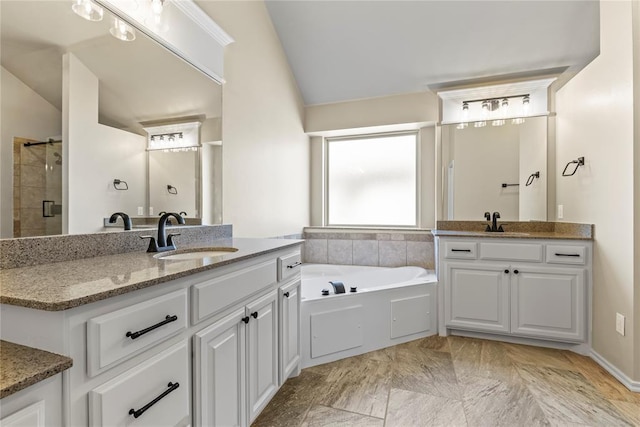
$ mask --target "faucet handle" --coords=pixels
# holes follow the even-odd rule
[[[158,247],[155,238],[152,236],[140,236],[141,239],[150,239],[149,245],[147,251],[148,252],[158,252]]]
[[[491,215],[490,212],[486,211],[484,214],[485,219],[488,221],[492,220],[491,219]]]

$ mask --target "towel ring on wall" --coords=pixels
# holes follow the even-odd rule
[[[129,188],[127,182],[119,179],[114,179],[113,181],[113,185],[116,190],[122,190],[122,191],[130,189]]]
[[[169,194],[177,195],[178,193],[177,188],[171,185],[167,185],[167,190]]]
[[[562,173],[562,176],[572,176],[575,174],[579,167],[584,165],[585,163],[584,157],[580,157],[576,160],[570,161],[565,167]],[[573,164],[577,165],[574,168],[571,173],[566,173],[566,172],[570,165],[572,165]]]
[[[536,178],[540,178],[540,172],[538,171],[529,176],[526,182],[525,186],[530,186]]]

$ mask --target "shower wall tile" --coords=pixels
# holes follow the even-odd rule
[[[379,244],[377,240],[353,240],[353,265],[372,266],[378,266],[379,257],[378,246]]]
[[[433,242],[411,241],[407,241],[407,265],[417,266],[429,269],[433,269]]]
[[[38,208],[42,209],[42,201],[44,198],[45,189],[40,187],[25,187],[21,189],[20,200],[20,208],[32,208],[36,209]]]
[[[314,263],[325,264],[328,262],[327,245],[327,239],[309,239],[305,241],[303,248],[303,259],[305,263]]]
[[[21,165],[43,166],[46,162],[46,146],[42,145],[40,146],[24,147],[21,151]]]
[[[328,240],[327,249],[327,256],[329,264],[334,264],[349,265],[353,264],[353,245],[352,240]]]
[[[379,241],[379,265],[383,267],[390,267],[407,266],[407,246],[405,241],[395,241],[392,240],[388,241]]]
[[[27,187],[40,187],[44,188],[46,184],[45,180],[45,176],[43,167],[32,166],[28,166],[22,165],[21,170],[21,174],[20,181],[22,188]]]

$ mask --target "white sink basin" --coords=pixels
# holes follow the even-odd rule
[[[230,254],[237,251],[237,248],[227,247],[205,247],[203,248],[199,248],[179,250],[154,255],[155,258],[163,260],[173,261],[194,260],[217,257]]]

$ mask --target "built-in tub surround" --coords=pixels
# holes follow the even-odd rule
[[[415,266],[434,270],[434,250],[433,237],[430,230],[413,230],[351,229],[308,227],[303,230],[303,237],[305,241],[303,249],[303,258],[305,263],[374,266],[388,267]]]
[[[435,274],[422,268],[409,266],[394,268],[363,266],[306,264],[302,266],[301,317],[302,367],[309,367],[368,352],[401,343],[436,334],[437,314],[436,306],[437,282]],[[336,294],[332,289],[327,296],[321,291],[325,288],[331,289],[328,280],[343,282],[346,293]]]
[[[0,270],[96,257],[146,251],[149,242],[139,238],[145,235],[156,234],[156,228],[127,231],[55,236],[9,239],[0,239]],[[215,225],[213,226],[183,226],[179,227],[180,236],[175,238],[177,247],[198,245],[209,246],[212,240],[232,237],[232,225]]]

